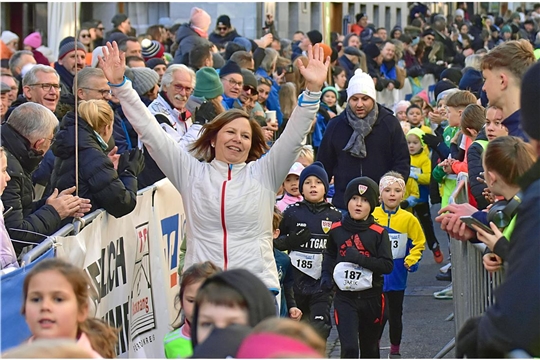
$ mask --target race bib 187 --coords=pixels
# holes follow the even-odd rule
[[[335,266],[333,276],[335,282],[339,289],[343,291],[360,291],[372,288],[372,271],[364,268],[356,264],[348,262],[340,262]]]

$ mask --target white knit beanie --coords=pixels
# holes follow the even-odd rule
[[[0,40],[1,39],[6,45],[10,42],[14,40],[19,40],[19,36],[16,34],[8,30],[6,30],[2,32]]]
[[[348,100],[351,96],[358,94],[366,95],[370,97],[376,102],[376,92],[374,83],[373,79],[369,74],[365,73],[360,69],[356,69],[354,76],[350,79],[347,90],[347,96]]]

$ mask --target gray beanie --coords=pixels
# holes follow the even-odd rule
[[[147,68],[138,67],[136,68],[131,68],[131,78],[133,86],[139,96],[143,95],[154,88],[158,83],[159,79],[159,75],[154,70]],[[128,76],[128,72],[126,72],[126,76]]]
[[[85,52],[86,54],[86,48],[80,41],[76,41],[76,43],[74,37],[65,37],[61,42],[59,48],[58,58],[59,60],[66,56],[69,52],[75,51],[75,45],[77,48],[77,50],[81,50]]]

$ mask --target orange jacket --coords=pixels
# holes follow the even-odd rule
[[[0,40],[0,59],[10,59],[13,54],[13,51],[9,48],[7,46],[4,42]]]

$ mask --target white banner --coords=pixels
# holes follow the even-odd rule
[[[164,358],[163,339],[170,329],[170,325],[179,310],[174,310],[174,298],[178,291],[178,281],[176,276],[172,277],[172,272],[177,273],[179,244],[178,236],[180,220],[176,221],[176,229],[173,225],[174,219],[184,219],[181,199],[177,200],[180,196],[167,180],[159,185],[155,192],[146,191],[138,195],[136,209],[131,213],[121,218],[117,219],[103,212],[77,235],[58,239],[61,245],[58,249],[58,256],[64,256],[86,270],[94,287],[92,298],[95,308],[95,316],[104,319],[120,329],[117,353],[121,358]],[[177,208],[176,212],[165,204],[169,202]],[[156,208],[152,208],[153,196],[155,203]]]

